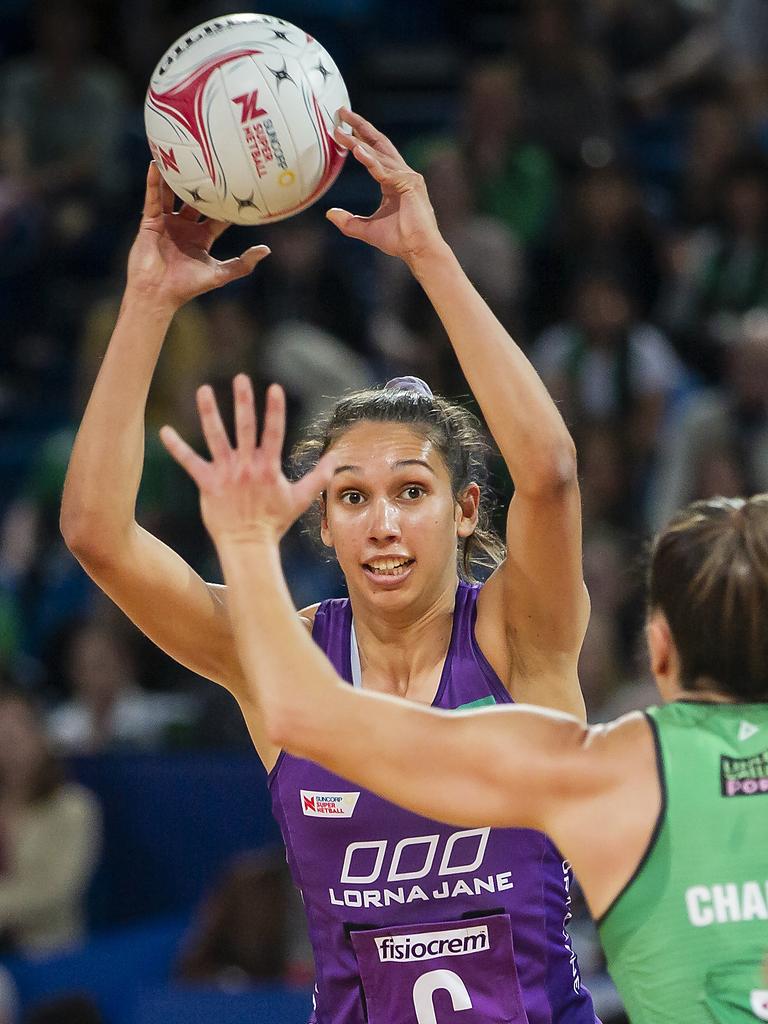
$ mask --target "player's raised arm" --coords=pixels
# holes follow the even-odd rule
[[[177,554],[140,527],[135,520],[135,506],[143,466],[145,408],[150,384],[167,329],[177,308],[193,297],[249,273],[268,252],[265,246],[252,247],[235,260],[220,262],[210,256],[209,249],[227,225],[203,219],[187,206],[173,213],[173,195],[152,163],[149,169],[144,210],[138,234],[129,256],[127,282],[119,316],[83,419],[70,460],[61,509],[61,529],[67,545],[93,579],[155,643],[186,666],[229,687],[235,687],[240,671],[221,587],[208,587]]]
[[[581,515],[574,443],[563,420],[535,370],[467,278],[438,229],[422,176],[408,167],[392,142],[356,113],[342,109],[341,118],[352,127],[352,136],[338,129],[335,137],[366,167],[382,189],[381,207],[370,217],[355,216],[343,210],[329,210],[328,217],[345,234],[369,243],[387,254],[403,258],[420,283],[442,321],[464,373],[514,481],[515,493],[508,512],[506,561],[484,587],[478,602],[477,638],[485,651],[498,645],[499,632],[507,636],[508,661],[502,672],[514,696],[581,714],[584,708],[574,668],[588,620],[589,603],[581,574]],[[524,681],[534,676],[538,679],[535,691]]]

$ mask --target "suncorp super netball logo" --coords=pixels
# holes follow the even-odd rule
[[[407,935],[393,935],[374,938],[381,962],[405,962],[422,961],[447,956],[459,956],[481,952],[489,949],[490,945],[487,925]]]
[[[341,817],[348,818],[352,816],[360,794],[359,792],[322,792],[301,790],[300,795],[303,815],[314,817]]]
[[[740,758],[721,756],[721,794],[726,797],[738,797],[768,794],[768,750],[750,757]]]

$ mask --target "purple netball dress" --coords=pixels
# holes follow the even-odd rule
[[[274,812],[281,828],[293,877],[304,898],[316,968],[315,1021],[321,1024],[595,1024],[591,996],[583,986],[566,926],[570,913],[571,868],[545,834],[528,829],[456,828],[413,814],[308,761],[282,753],[269,778]],[[479,648],[473,635],[479,586],[458,584],[451,641],[433,707],[459,710],[512,700]],[[350,603],[347,599],[324,601],[316,612],[312,636],[342,677],[359,686],[360,670]]]

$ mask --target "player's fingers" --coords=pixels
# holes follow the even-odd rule
[[[260,447],[265,456],[274,461],[279,465],[281,458],[285,434],[286,406],[284,389],[279,385],[273,384],[267,389],[263,424]]]
[[[197,389],[197,405],[203,432],[209,451],[214,461],[228,459],[231,452],[229,440],[218,407],[213,390],[209,385],[204,385]]]
[[[255,448],[256,440],[256,418],[253,388],[250,377],[244,373],[240,373],[233,378],[233,389],[235,416],[235,424],[236,442],[239,454],[250,455]]]
[[[186,203],[183,203],[177,212],[177,215],[182,218],[190,221],[196,223],[200,221],[203,215],[197,209]]]
[[[401,159],[399,152],[389,138],[371,123],[361,116],[348,108],[342,107],[338,112],[339,118],[351,127],[356,138],[363,141],[383,154]]]
[[[170,454],[180,466],[184,469],[201,490],[205,487],[210,473],[210,464],[194,451],[180,436],[174,428],[166,425],[159,430],[161,441]]]
[[[354,157],[362,164],[366,167],[371,175],[379,184],[383,184],[389,180],[393,169],[385,167],[377,155],[371,150],[369,146],[358,143],[351,151]]]
[[[294,484],[294,496],[297,506],[297,514],[302,514],[328,488],[337,460],[333,453],[327,452],[318,462],[314,468]]]
[[[176,197],[173,191],[163,178],[160,185],[160,193],[162,205],[162,210],[164,214],[172,214]]]
[[[154,160],[150,160],[148,169],[146,183],[145,198],[143,210],[143,218],[152,219],[161,215],[162,211],[162,204],[160,191],[161,177],[160,173]]]
[[[343,128],[337,127],[334,131],[334,139],[338,145],[347,150],[354,152],[357,147],[368,148],[372,152],[382,168],[386,171],[396,173],[410,169],[396,151],[391,155],[378,148],[374,150],[370,148],[369,144],[364,142],[356,135],[345,132]]]
[[[217,268],[221,285],[246,276],[252,272],[257,264],[272,252],[266,245],[258,245],[245,250],[241,255],[218,263]]]

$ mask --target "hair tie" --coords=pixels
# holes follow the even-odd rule
[[[384,386],[385,390],[402,391],[413,391],[428,399],[432,399],[434,396],[432,390],[424,380],[414,376],[401,376],[389,380]]]

